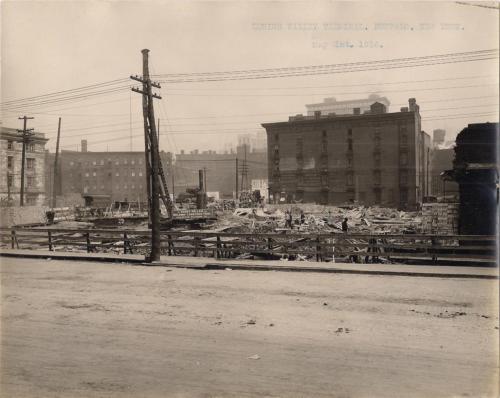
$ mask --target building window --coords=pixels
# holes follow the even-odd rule
[[[274,137],[276,142],[279,142],[279,134],[276,133]]]
[[[378,189],[374,189],[374,196],[375,202],[376,204],[380,204],[381,202],[381,190],[379,187]]]
[[[120,175],[118,172],[114,175],[117,177],[121,176]]]
[[[324,130],[322,132],[322,138],[325,139],[327,138],[327,132],[328,131]]]
[[[406,152],[401,152],[400,155],[400,165],[403,166],[407,166],[408,164],[408,153]]]
[[[104,165],[104,160],[103,158],[100,162],[100,165]]]
[[[97,163],[97,161],[95,160],[91,163],[94,165],[98,164]]]
[[[8,156],[7,159],[7,165],[8,169],[12,169],[13,167],[13,156]]]
[[[402,146],[406,146],[408,143],[408,139],[406,134],[402,134],[401,137],[401,144]]]
[[[135,165],[135,160],[131,160],[131,164],[134,165]]]
[[[380,136],[375,136],[374,139],[374,147],[378,149],[380,148],[381,139]]]
[[[119,165],[119,160],[116,160],[115,163],[115,165]]]
[[[400,203],[406,204],[408,200],[408,190],[406,189],[401,189],[400,192]]]
[[[92,175],[94,177],[96,177],[96,172],[93,172]]]
[[[74,162],[72,161],[69,162],[70,166],[74,166]]]
[[[27,176],[27,187],[31,188],[35,186],[35,178],[32,176]]]
[[[347,174],[346,185],[349,186],[353,186],[354,184],[354,177],[353,173],[349,173]]]
[[[127,159],[124,159],[123,162],[123,164],[127,164],[128,163]]]
[[[142,161],[140,158],[138,161],[139,166],[140,165],[142,165]]]
[[[32,170],[35,168],[35,159],[33,158],[28,158],[26,159],[27,161],[27,169]]]
[[[28,195],[26,199],[26,203],[29,205],[35,205],[36,203],[37,197],[35,196]]]
[[[12,175],[8,175],[7,178],[7,184],[9,188],[12,187],[13,187],[13,177]]]
[[[379,128],[381,127],[375,127],[374,130],[374,137],[376,136],[380,136],[381,129]]]
[[[347,141],[348,147],[348,151],[353,151],[353,141],[350,137]]]
[[[351,156],[347,156],[347,166],[348,168],[352,168],[353,166],[353,157]]]
[[[13,141],[11,141],[9,140],[7,145],[7,149],[9,150],[13,150],[14,149],[14,145]]]
[[[381,183],[381,174],[380,170],[375,170],[373,174],[374,182],[375,185],[380,185]]]
[[[87,171],[85,174],[85,177],[89,177],[89,173]]]
[[[352,130],[350,127],[348,130],[348,136],[351,137],[352,137]]]
[[[142,175],[142,172],[139,172],[138,176],[139,174],[139,177],[142,177],[143,173]]]
[[[400,185],[407,185],[408,183],[408,175],[407,171],[403,170],[401,170],[400,173]]]
[[[407,131],[407,130],[406,126],[400,126],[400,133],[406,133]]]
[[[135,185],[133,185],[132,184],[131,189],[135,189]]]
[[[132,172],[131,175],[133,177],[135,177],[135,172]]]
[[[124,189],[128,189],[127,185],[124,185]]]
[[[27,152],[35,152],[35,144],[33,143],[29,143],[27,146]]]

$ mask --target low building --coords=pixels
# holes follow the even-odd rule
[[[348,203],[357,203],[367,205],[380,205],[410,209],[417,208],[422,201],[428,185],[428,172],[430,137],[421,130],[421,119],[417,102],[413,98],[409,100],[409,107],[401,108],[400,112],[387,113],[385,104],[378,102],[371,103],[370,113],[345,115],[324,115],[318,111],[314,116],[297,115],[284,122],[268,123],[261,125],[266,129],[268,144],[268,165],[269,197],[271,202],[291,202],[298,201],[337,205]]]
[[[2,125],[0,133],[0,169],[2,173],[0,177],[0,200],[3,204],[18,205],[20,202],[22,155],[23,140],[22,135],[17,129],[4,127]],[[25,174],[24,179],[25,185],[24,190],[25,194],[24,205],[42,205],[45,201],[45,146],[48,140],[43,133],[35,132],[26,144],[25,153]]]
[[[219,192],[220,198],[233,198],[236,191],[251,190],[251,181],[254,179],[267,179],[267,150],[258,148],[253,148],[245,143],[237,146],[236,150],[228,153],[220,153],[210,150],[202,151],[194,150],[189,153],[182,152],[175,155],[174,171],[175,189],[176,194],[183,192],[190,187],[194,187],[198,185],[198,170],[206,170],[206,186],[208,191],[213,192]]]

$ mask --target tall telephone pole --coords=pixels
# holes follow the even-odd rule
[[[245,143],[244,146],[244,157],[243,164],[241,168],[241,191],[247,191],[248,189],[248,175],[247,154],[247,147]]]
[[[153,102],[153,98],[161,99],[161,97],[152,93],[152,87],[161,88],[159,84],[151,81],[149,74],[148,55],[150,50],[142,49],[143,63],[143,77],[131,76],[131,79],[138,81],[142,83],[142,90],[132,87],[132,91],[143,94],[143,108],[145,140],[146,166],[147,185],[148,185],[149,212],[152,232],[151,243],[151,253],[147,261],[152,262],[159,261],[161,252],[160,229],[160,186],[159,173],[160,165],[158,145],[158,139],[155,122]]]
[[[20,200],[20,207],[24,206],[24,192],[25,186],[24,182],[25,172],[26,145],[33,134],[33,128],[27,130],[27,120],[35,118],[25,116],[17,118],[23,121],[23,130],[16,130],[22,134],[22,153],[21,176]]]
[[[56,145],[56,150],[54,164],[53,180],[52,189],[52,208],[53,210],[56,206],[56,199],[57,193],[59,186],[59,171],[58,167],[59,145],[60,139],[61,121],[61,117],[59,117],[58,128],[57,138]]]

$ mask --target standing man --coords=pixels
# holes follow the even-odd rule
[[[342,231],[345,233],[349,232],[348,231],[348,218],[344,218],[343,222],[342,223]]]

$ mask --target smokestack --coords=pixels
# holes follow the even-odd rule
[[[81,142],[81,152],[87,152],[87,140],[82,139]]]
[[[415,100],[415,98],[411,98],[408,100],[409,104],[409,110],[413,112],[417,110],[416,98]]]
[[[204,192],[205,189],[204,184],[204,171],[205,170],[201,169],[199,171],[199,188],[201,192]]]

